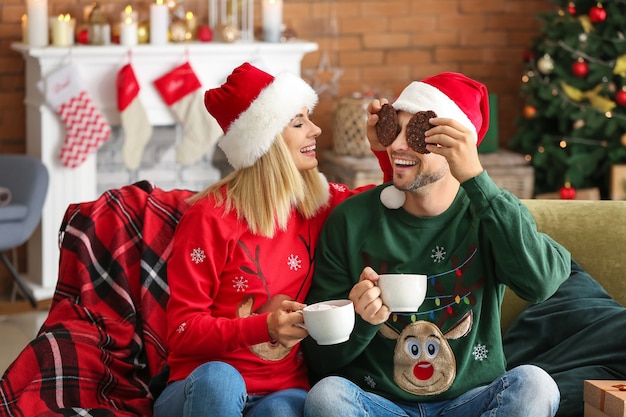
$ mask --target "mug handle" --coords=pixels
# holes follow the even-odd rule
[[[304,323],[296,323],[295,326],[299,327],[308,331]],[[297,310],[294,312],[300,313],[302,316],[303,312],[302,310],[301,310]]]

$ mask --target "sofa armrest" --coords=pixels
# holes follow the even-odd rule
[[[623,276],[626,269],[626,257],[624,251],[626,247],[626,201],[590,200],[523,199],[522,201],[530,211],[537,224],[538,230],[547,234],[567,248],[575,261],[597,281],[621,304],[626,306],[626,280]],[[506,329],[512,320],[527,304],[508,289],[503,304],[502,328]]]

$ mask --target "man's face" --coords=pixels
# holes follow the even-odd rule
[[[403,191],[414,191],[424,186],[435,182],[445,176],[449,171],[449,167],[446,159],[442,156],[431,153],[425,154],[419,153],[409,147],[406,132],[407,125],[413,114],[402,111],[398,111],[398,117],[399,133],[396,138],[386,149],[391,161],[394,172],[393,180],[395,187]]]

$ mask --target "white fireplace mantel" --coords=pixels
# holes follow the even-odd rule
[[[287,71],[300,75],[301,61],[304,54],[317,50],[318,45],[312,42],[292,41],[284,43],[249,42],[243,43],[171,43],[163,46],[143,45],[127,47],[117,45],[31,48],[26,45],[17,43],[12,45],[12,49],[21,53],[25,61],[26,153],[40,158],[48,168],[50,175],[50,183],[40,226],[28,243],[28,269],[26,278],[38,299],[49,298],[53,293],[57,280],[59,256],[58,233],[63,216],[69,204],[97,199],[97,171],[95,154],[90,156],[83,164],[72,170],[61,165],[58,159],[59,151],[65,137],[64,127],[57,115],[46,103],[36,84],[64,65],[71,63],[75,65],[86,88],[96,105],[103,113],[111,125],[116,126],[121,123],[117,109],[116,76],[123,65],[130,62],[133,66],[141,88],[139,97],[151,123],[155,126],[175,125],[173,115],[152,84],[154,80],[186,61],[190,63],[205,89],[221,85],[233,68],[246,61],[255,63],[271,73]]]

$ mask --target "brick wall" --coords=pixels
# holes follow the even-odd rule
[[[328,54],[331,65],[341,67],[344,72],[338,82],[338,96],[364,91],[375,91],[391,97],[412,81],[442,71],[458,71],[484,82],[491,92],[498,94],[499,106],[500,145],[505,146],[515,129],[514,121],[520,112],[521,102],[519,94],[523,52],[540,28],[537,14],[554,6],[547,0],[284,0],[284,22],[296,31],[299,37],[317,42],[320,46],[319,51],[304,56],[303,69],[314,73],[324,52]],[[25,153],[25,132],[23,63],[21,57],[10,49],[10,44],[21,40],[20,19],[26,8],[26,0],[3,0],[0,4],[0,153]],[[313,118],[324,130],[320,143],[323,148],[332,147],[332,119],[336,98],[324,92]],[[69,12],[78,17],[83,7],[92,1],[48,0],[50,15]],[[186,0],[184,5],[202,19],[207,19],[208,1]],[[129,3],[137,8],[146,7],[147,3],[112,0],[100,3],[120,10]],[[7,289],[1,278],[7,275],[4,267],[0,267],[0,293]],[[260,22],[260,0],[256,0],[255,21]]]

